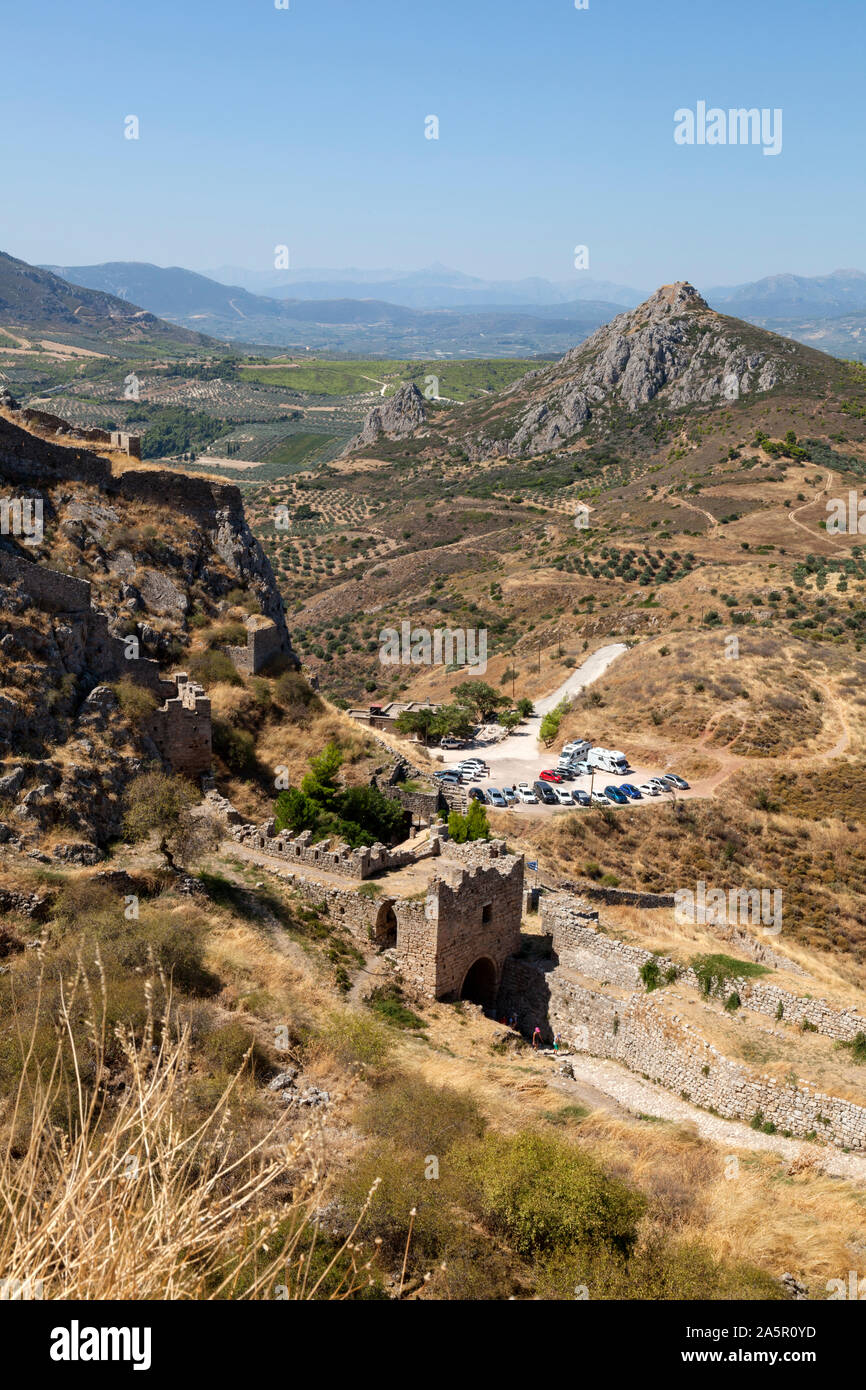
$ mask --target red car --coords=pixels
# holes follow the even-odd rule
[[[549,769],[540,772],[539,776],[541,780],[557,783],[561,783],[563,779],[556,771]]]

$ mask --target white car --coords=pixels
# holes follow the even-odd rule
[[[591,797],[591,801],[593,805],[597,805],[606,806],[610,804],[608,798],[601,792],[593,790]]]
[[[571,791],[560,786],[552,785],[551,789],[559,804],[569,806],[573,806],[574,802]]]
[[[650,790],[651,794],[661,794],[669,791],[671,789],[659,778],[651,778],[647,785]]]
[[[660,794],[660,788],[653,782],[648,782],[639,785],[638,790],[644,795],[652,797]]]
[[[520,802],[528,804],[538,804],[538,800],[534,792],[525,784],[517,786],[517,798]]]

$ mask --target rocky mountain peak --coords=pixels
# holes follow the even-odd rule
[[[581,432],[591,419],[620,404],[634,411],[661,396],[671,410],[767,391],[781,382],[789,372],[787,344],[772,335],[725,318],[713,311],[689,281],[662,286],[640,306],[622,313],[550,367],[525,376],[491,407],[490,418],[466,443],[471,457],[481,458],[504,453],[519,457],[535,455],[557,448]],[[510,425],[510,434],[502,438],[502,423]]]
[[[412,381],[401,386],[392,397],[384,399],[381,405],[377,405],[368,413],[359,435],[350,447],[357,447],[372,444],[383,434],[390,438],[399,438],[410,434],[426,422],[427,414],[422,394]]]

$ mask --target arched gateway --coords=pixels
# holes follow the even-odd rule
[[[486,1010],[491,1010],[495,1005],[497,989],[497,970],[493,961],[488,957],[481,957],[472,964],[465,977],[460,992],[460,998],[479,1005]]]

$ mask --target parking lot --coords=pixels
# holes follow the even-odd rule
[[[489,775],[479,774],[463,781],[463,789],[479,788],[486,792],[487,787],[512,788],[525,781],[531,788],[542,770],[556,770],[557,754],[545,758],[544,753],[520,760],[512,758],[496,759],[497,745],[470,747],[448,754],[448,766],[454,766],[464,758],[478,757],[485,760],[490,767]],[[590,795],[592,791],[603,793],[606,786],[621,786],[624,782],[638,787],[673,769],[641,766],[633,768],[625,777],[596,769],[594,776],[567,776],[557,785],[570,792],[580,789]],[[693,788],[686,790],[669,791],[653,796],[643,794],[640,800],[629,799],[625,805],[609,802],[624,813],[628,810],[671,801],[674,797],[687,798],[696,794]],[[537,805],[517,801],[508,808],[525,815],[543,815],[588,808],[558,804],[554,805],[539,800]]]
[[[490,774],[463,781],[463,788],[513,787],[523,782],[533,785],[542,770],[556,769],[559,753],[543,748],[539,740],[541,716],[555,706],[564,695],[574,695],[598,678],[626,648],[619,643],[597,650],[558,690],[536,702],[536,713],[521,724],[518,729],[499,739],[480,739],[459,749],[429,749],[437,766],[454,768],[463,760],[478,757],[488,764]],[[619,786],[626,782],[638,786],[667,773],[680,771],[676,766],[651,766],[641,763],[622,776],[597,769],[594,776],[571,777],[560,784],[568,790],[601,791],[608,785]],[[675,797],[689,798],[702,793],[693,788],[629,801],[625,806],[609,803],[625,814],[630,810],[671,801]],[[536,816],[581,809],[564,805],[522,803],[518,801],[510,808],[524,815]],[[628,755],[628,744],[626,739],[616,745]],[[586,729],[580,735],[593,742],[591,730]]]

